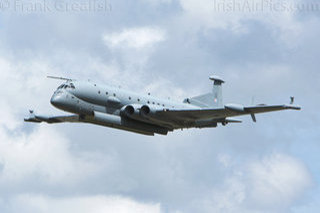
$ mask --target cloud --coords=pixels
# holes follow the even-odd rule
[[[45,125],[37,128],[30,134],[21,134],[13,135],[1,128],[0,131],[0,161],[2,166],[0,174],[0,182],[2,188],[11,187],[15,188],[23,185],[27,182],[33,179],[37,181],[39,185],[59,185],[72,186],[77,184],[88,178],[93,177],[103,170],[108,170],[107,165],[109,164],[100,165],[102,164],[92,163],[100,160],[103,162],[108,158],[107,155],[103,157],[96,155],[95,156],[89,155],[85,152],[80,153],[77,157],[70,153],[70,143],[63,135],[47,126]],[[110,158],[106,161],[112,162],[112,158]],[[24,190],[22,186],[20,190]]]
[[[313,183],[310,173],[300,161],[289,155],[278,153],[264,156],[261,160],[257,159],[252,159],[248,163],[241,165],[234,160],[231,156],[224,154],[218,155],[218,159],[221,164],[229,174],[221,185],[211,190],[213,194],[206,196],[202,201],[194,201],[194,206],[204,206],[205,212],[282,212],[290,210],[296,201],[305,195],[306,192]]]
[[[148,3],[153,5],[166,4],[172,3],[173,0],[156,0],[158,1],[150,0],[140,0],[143,2]]]
[[[3,109],[0,114],[5,119],[1,119],[0,124],[1,125],[12,130],[17,127],[21,125],[21,119],[18,118],[23,108],[26,114],[28,107],[31,107],[32,103],[37,104],[40,109],[46,108],[47,102],[38,101],[41,98],[47,97],[52,91],[52,88],[50,82],[46,82],[45,79],[46,74],[52,70],[48,64],[44,62],[36,60],[27,63],[15,62],[7,56],[0,55],[0,65],[1,73],[0,84],[6,89],[0,91],[0,94],[3,100],[5,100],[0,103],[0,107]]]
[[[302,196],[304,191],[310,187],[312,183],[310,173],[302,163],[296,159],[290,156],[281,154],[273,154],[273,155],[266,157],[260,162],[254,162],[250,164],[249,171],[253,176],[248,180],[251,181],[252,187],[250,196],[254,199],[256,205],[265,208],[277,209],[279,207],[289,207],[295,201]]]
[[[105,34],[104,37],[103,36],[106,45],[112,48],[125,48],[142,49],[149,48],[158,43],[165,40],[165,33],[162,29],[153,27],[140,27],[138,28],[133,28],[125,29],[120,32],[113,33],[109,34]]]
[[[171,94],[182,97],[183,93],[180,89],[176,88],[172,89],[173,85],[167,79],[158,77],[152,75],[152,72],[148,71],[147,68],[150,62],[150,57],[152,57],[154,53],[160,47],[159,43],[163,42],[164,44],[167,39],[167,34],[165,30],[160,27],[155,27],[145,26],[143,27],[127,28],[117,32],[105,33],[102,38],[105,44],[114,54],[114,59],[109,63],[117,67],[118,72],[114,76],[107,75],[111,79],[121,79],[116,83],[128,86],[133,86],[144,92],[151,92],[166,98]],[[135,82],[139,82],[140,80],[147,83],[140,85],[131,85]],[[134,75],[131,74],[134,70]],[[168,88],[166,89],[159,89],[161,88]]]
[[[296,15],[297,15],[296,10],[289,10],[291,5],[297,5],[302,2],[299,0],[287,2],[286,0],[265,1],[255,0],[249,2],[245,0],[236,1],[214,0],[204,0],[200,1],[186,0],[181,0],[180,3],[184,11],[182,15],[184,17],[183,21],[188,20],[191,25],[193,25],[192,30],[202,28],[207,29],[223,29],[232,31],[235,35],[250,34],[250,23],[255,21],[265,24],[272,31],[272,35],[278,39],[280,37],[283,42],[290,46],[295,46],[294,40],[295,41],[303,31],[301,22],[297,20]],[[288,10],[277,10],[273,8],[281,7],[284,5],[288,5]]]
[[[135,213],[160,213],[160,204],[146,203],[142,203],[128,198],[117,196],[106,196],[100,195],[93,196],[73,197],[57,198],[39,195],[27,194],[24,194],[16,196],[9,201],[9,206],[5,207],[13,213],[22,211],[28,213],[46,212],[49,213],[59,212],[64,213],[72,212],[87,213],[103,213],[107,212],[128,213],[126,212]]]

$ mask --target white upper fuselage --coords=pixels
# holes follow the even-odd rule
[[[60,86],[57,90],[52,97],[51,102],[52,104],[60,109],[74,113],[81,114],[81,111],[79,111],[79,106],[83,111],[85,107],[89,110],[113,114],[119,114],[120,110],[123,106],[131,104],[141,105],[146,105],[153,106],[159,109],[171,109],[175,108],[184,109],[189,109],[200,108],[190,104],[176,102],[168,99],[163,99],[154,97],[150,95],[143,95],[139,94],[123,89],[111,86],[103,85],[88,81],[89,82],[79,81],[71,81],[67,83]]]

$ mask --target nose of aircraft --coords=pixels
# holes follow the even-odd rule
[[[63,104],[63,98],[61,94],[54,94],[51,99],[50,101],[53,106],[57,107],[61,107]]]

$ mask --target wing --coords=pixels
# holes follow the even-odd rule
[[[57,116],[50,116],[36,115],[33,110],[30,110],[30,112],[29,117],[24,119],[25,122],[30,122],[39,123],[43,122],[50,123],[55,123],[72,122],[80,122],[79,119],[79,115],[75,115]]]
[[[263,113],[275,111],[292,109],[295,110],[300,110],[301,108],[297,106],[287,105],[260,105],[254,106],[244,107],[240,105],[233,104],[229,104],[221,108],[207,109],[177,109],[171,110],[156,111],[156,115],[163,118],[167,120],[181,122],[185,121],[190,122],[198,120],[208,120],[210,119],[220,121],[229,117],[239,116],[249,114],[247,115],[251,115],[253,120],[256,121],[255,117],[254,115],[258,113]]]

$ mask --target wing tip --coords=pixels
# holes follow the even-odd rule
[[[288,109],[297,110],[301,110],[301,107],[299,106],[289,105],[285,105],[285,108]]]

